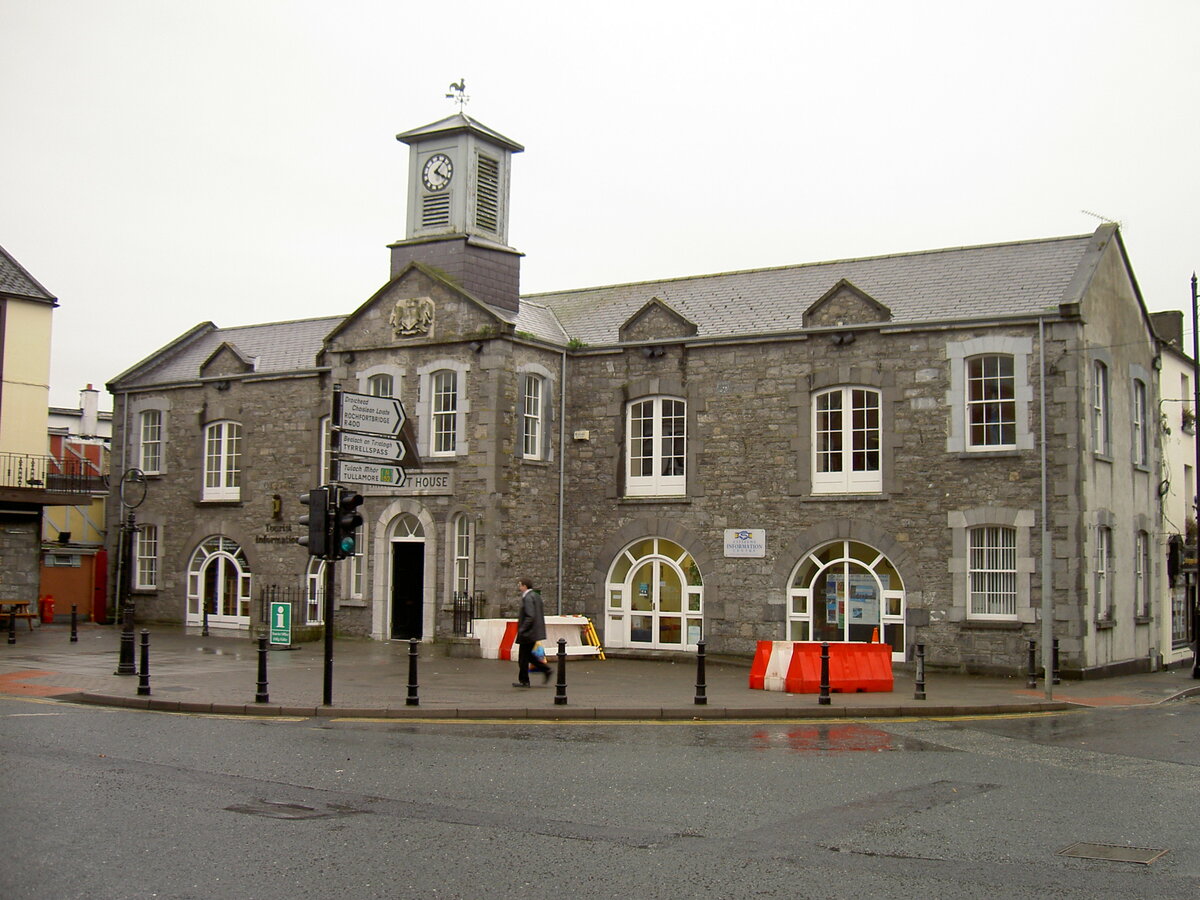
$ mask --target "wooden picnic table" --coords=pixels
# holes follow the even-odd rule
[[[0,600],[0,617],[8,617],[8,625],[12,625],[16,618],[24,618],[27,622],[30,631],[33,631],[33,620],[36,614],[30,610],[31,601],[21,600]]]

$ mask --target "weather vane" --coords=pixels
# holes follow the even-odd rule
[[[465,77],[456,82],[450,84],[449,89],[450,93],[445,94],[446,99],[451,99],[458,103],[460,114],[469,99],[465,92]]]

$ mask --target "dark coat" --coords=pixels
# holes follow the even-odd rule
[[[518,619],[516,641],[528,643],[546,639],[546,629],[544,619],[543,601],[541,595],[535,590],[530,590],[525,592],[522,597],[520,611]]]

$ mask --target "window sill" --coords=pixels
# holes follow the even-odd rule
[[[1102,462],[1112,464],[1114,460],[1110,454],[1105,452],[1093,452],[1093,459],[1098,462]]]
[[[890,499],[890,495],[886,493],[857,493],[848,492],[844,493],[815,493],[800,498],[800,502],[817,502],[830,500],[845,501],[885,501]]]
[[[1134,625],[1148,625],[1152,623],[1152,616],[1148,615],[1138,615],[1134,617]]]
[[[1022,451],[1014,447],[1013,448],[989,449],[970,449],[962,451],[957,454],[957,458],[962,460],[970,459],[1016,458],[1022,456]]]
[[[624,505],[649,504],[659,504],[663,503],[676,504],[689,504],[693,501],[687,495],[663,495],[659,496],[651,495],[635,495],[633,496],[625,496],[620,499],[620,503]]]
[[[202,499],[193,501],[194,507],[239,507],[244,502],[240,499]]]
[[[1095,620],[1095,626],[1097,630],[1109,630],[1115,628],[1117,623],[1115,619],[1109,618]]]
[[[1023,629],[1024,624],[1015,618],[1011,620],[972,619],[968,618],[961,624],[964,629],[1001,631],[1019,631]]]

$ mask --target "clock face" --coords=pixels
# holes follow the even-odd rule
[[[422,175],[424,186],[431,191],[439,191],[445,188],[451,181],[453,174],[453,165],[451,159],[443,153],[437,153],[430,157],[424,165]]]

